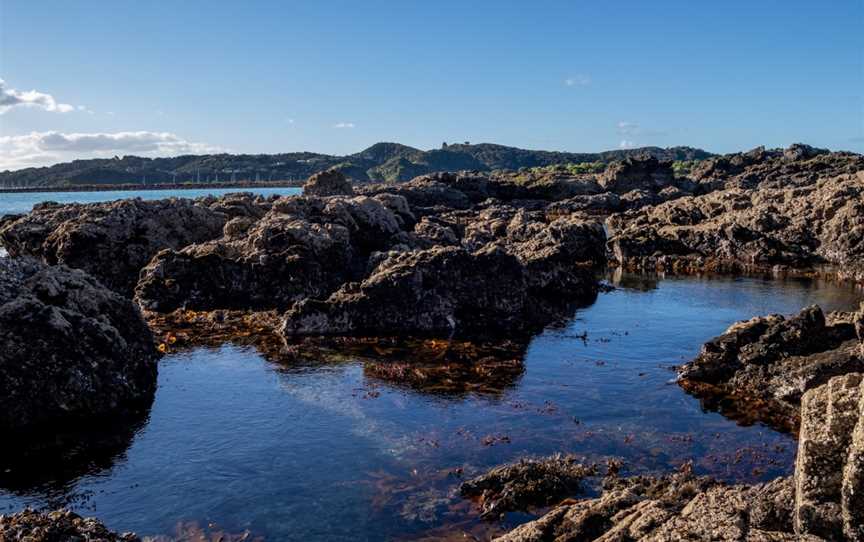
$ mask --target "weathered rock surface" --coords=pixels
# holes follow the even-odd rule
[[[662,477],[607,478],[604,482],[604,491],[600,498],[583,500],[557,507],[539,519],[523,525],[495,540],[513,542],[568,541],[628,541],[713,540],[719,541],[768,540],[799,540],[792,531],[792,484],[790,479],[779,479],[767,484],[752,486],[728,486],[707,478],[694,476],[688,472]]]
[[[635,190],[649,190],[658,192],[668,187],[672,187],[674,183],[674,176],[670,162],[661,162],[652,156],[642,158],[628,158],[622,161],[612,163],[598,178],[599,185],[604,189],[611,192],[622,194]]]
[[[217,240],[189,246],[184,249],[162,251],[143,269],[135,297],[146,310],[169,312],[181,307],[196,310],[239,309],[285,309],[301,299],[326,296],[347,281],[365,274],[368,257],[374,252],[388,249],[404,241],[399,218],[387,207],[395,205],[392,197],[384,203],[376,199],[364,196],[352,197],[337,196],[328,198],[296,197],[278,199],[266,215],[246,228],[236,232],[226,228],[226,234]]]
[[[832,378],[827,384],[807,392],[802,399],[802,420],[795,476],[795,532],[817,535],[832,540],[864,541],[864,379],[860,372]]]
[[[349,282],[325,299],[310,298],[299,302],[286,314],[281,332],[287,339],[301,335],[366,334],[376,335],[406,333],[455,335],[518,333],[536,329],[563,313],[567,301],[583,302],[596,294],[596,281],[593,276],[593,266],[602,260],[603,231],[598,224],[565,217],[549,222],[527,216],[524,211],[497,208],[468,216],[450,217],[452,227],[437,222],[428,241],[441,238],[449,244],[459,241],[461,246],[435,246],[428,249],[382,254],[370,275],[359,282]]]
[[[12,515],[0,515],[0,541],[55,542],[140,542],[140,538],[131,533],[119,534],[111,531],[95,518],[83,518],[67,510],[61,510],[49,512],[39,512],[28,509]]]
[[[727,485],[705,477],[694,477],[688,467],[673,475],[660,477],[642,476],[622,479],[613,475],[604,479],[602,496],[559,506],[537,520],[522,525],[497,540],[510,542],[571,541],[653,541],[690,540],[747,541],[864,541],[864,376],[859,372],[834,377],[804,394],[801,409],[802,424],[794,476],[756,485]],[[542,475],[527,471],[524,475],[542,479]]]
[[[680,380],[685,387],[694,382],[709,384],[716,388],[716,392],[732,394],[742,398],[771,400],[792,414],[797,413],[801,398],[806,391],[821,385],[835,376],[857,371],[864,371],[864,361],[854,326],[849,320],[856,319],[855,315],[832,315],[832,321],[826,323],[826,318],[819,306],[812,306],[789,318],[778,315],[772,315],[734,324],[722,335],[706,343],[697,357],[680,369]]]
[[[537,506],[547,506],[577,491],[582,480],[597,473],[596,466],[580,464],[575,457],[558,455],[542,459],[527,459],[511,464],[497,467],[484,474],[462,483],[459,491],[464,497],[479,498],[483,516],[496,516],[508,511],[525,510]]]
[[[306,182],[303,187],[303,194],[311,196],[323,196],[344,195],[351,196],[354,192],[351,183],[347,180],[342,172],[338,170],[327,170],[312,175]]]
[[[253,196],[236,196],[218,199],[208,198],[198,200],[176,199],[149,201],[130,199],[104,203],[62,205],[47,203],[37,206],[32,212],[4,222],[0,231],[0,242],[12,257],[32,256],[51,264],[61,264],[84,270],[118,293],[130,296],[137,282],[139,272],[157,252],[163,249],[179,249],[193,243],[197,243],[220,237],[227,221],[233,216],[253,213]]]
[[[615,260],[628,267],[673,270],[688,270],[711,267],[719,262],[736,262],[741,268],[767,269],[773,266],[809,267],[827,263],[841,266],[860,265],[864,258],[864,163],[858,172],[831,177],[820,177],[809,184],[777,183],[764,182],[752,188],[730,188],[699,196],[689,196],[611,217],[606,221],[611,233],[609,244]]]
[[[132,302],[109,290],[84,272],[61,266],[51,266],[26,258],[0,258],[0,408],[0,432],[32,429],[42,425],[103,415],[114,415],[151,403],[155,389],[158,355],[152,337],[137,308]]]

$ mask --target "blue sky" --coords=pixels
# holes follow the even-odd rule
[[[797,141],[838,149],[864,151],[864,0],[843,0],[821,3],[789,1],[666,2],[490,1],[241,2],[193,1],[173,2],[0,0],[0,77],[4,80],[0,105],[0,170],[86,157],[121,154],[159,155],[217,150],[268,153],[307,150],[338,154],[354,153],[378,141],[395,141],[422,148],[438,147],[443,141],[493,142],[520,147],[593,152],[623,146],[690,145],[728,153],[761,145],[784,146]]]

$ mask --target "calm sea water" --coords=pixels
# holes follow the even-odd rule
[[[852,308],[859,295],[854,289],[822,282],[684,278],[658,281],[624,275],[615,291],[601,295],[592,306],[579,310],[572,319],[535,337],[524,354],[524,366],[496,389],[458,393],[442,392],[438,387],[406,386],[379,379],[361,362],[283,364],[266,361],[254,349],[229,346],[170,354],[161,362],[158,391],[148,419],[134,430],[120,431],[106,444],[93,445],[53,475],[61,461],[27,472],[6,473],[0,486],[0,510],[66,504],[82,513],[100,516],[111,528],[151,535],[217,527],[233,534],[248,530],[269,540],[367,540],[410,539],[465,532],[481,538],[532,517],[521,513],[493,523],[478,521],[476,510],[457,495],[460,467],[466,475],[527,455],[569,451],[595,461],[614,456],[625,460],[627,472],[671,469],[690,459],[697,470],[731,480],[763,480],[790,473],[795,449],[793,438],[759,425],[744,427],[704,408],[674,384],[672,366],[692,358],[702,343],[737,320],[771,312],[790,313],[815,302],[827,309]]]
[[[118,191],[71,192],[39,192],[17,193],[0,193],[0,215],[22,213],[30,211],[35,204],[46,201],[52,201],[60,203],[92,203],[139,197],[143,199],[162,199],[170,197],[176,197],[195,198],[208,195],[218,196],[234,192],[250,192],[267,196],[275,194],[286,195],[298,194],[302,192],[302,188],[283,188],[217,189],[162,190]]]

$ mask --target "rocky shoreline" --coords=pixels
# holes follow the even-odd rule
[[[606,266],[652,271],[799,274],[825,273],[836,279],[864,283],[864,156],[796,145],[784,150],[765,150],[708,158],[683,176],[656,158],[631,158],[612,164],[601,173],[569,176],[515,172],[507,174],[436,173],[398,184],[353,185],[338,171],[324,171],[308,179],[302,196],[267,197],[239,194],[194,199],[132,200],[92,204],[41,204],[28,214],[0,217],[0,243],[10,257],[0,259],[0,333],[6,346],[0,358],[0,429],[24,434],[71,421],[91,421],[107,415],[132,418],[154,398],[158,354],[185,346],[240,341],[283,361],[306,355],[359,353],[373,343],[417,350],[419,363],[410,369],[369,360],[368,374],[410,386],[438,378],[457,394],[490,378],[511,379],[523,370],[495,344],[517,353],[537,331],[593,301],[601,287],[596,274]],[[765,316],[738,324],[705,345],[697,358],[681,368],[680,384],[694,395],[719,397],[776,428],[801,432],[795,477],[757,486],[729,486],[684,472],[659,477],[623,479],[611,472],[601,496],[564,505],[506,535],[503,540],[667,540],[671,539],[780,540],[796,537],[862,540],[864,401],[860,373],[864,372],[864,312],[825,314],[816,306],[791,317]],[[559,457],[551,462],[523,462],[462,486],[464,494],[484,500],[483,516],[536,503],[544,506],[577,492],[580,478],[596,475],[596,468]],[[63,528],[97,528],[62,513],[44,516],[24,513],[0,520],[1,529],[55,522]],[[422,358],[439,361],[424,370]],[[825,423],[837,429],[825,435]]]

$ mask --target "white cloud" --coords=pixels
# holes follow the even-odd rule
[[[166,132],[149,132],[145,131],[106,133],[63,133],[52,131],[48,132],[33,132],[27,135],[11,136],[0,136],[0,170],[50,165],[54,163],[76,159],[106,157],[115,155],[132,154],[147,156],[169,156],[185,154],[198,154],[222,151],[222,149],[205,144],[187,141],[172,133]]]
[[[291,118],[287,118],[285,119],[288,124],[295,124],[295,119]]]
[[[639,133],[639,125],[633,122],[621,121],[617,122],[617,129],[619,134],[629,136]]]
[[[569,77],[564,80],[564,84],[569,87],[582,87],[589,86],[592,81],[589,75],[583,74],[576,74],[576,75]]]
[[[3,79],[0,79],[0,114],[3,114],[16,107],[33,107],[42,109],[46,111],[64,113],[71,112],[77,108],[69,104],[62,103],[58,103],[52,95],[33,90],[27,91],[21,91],[8,87]]]
[[[624,149],[634,148],[636,145],[635,141],[625,139],[620,141],[619,148]]]
[[[355,124],[351,122],[340,122],[335,125],[334,124],[334,128],[341,129],[351,129],[355,128]]]

